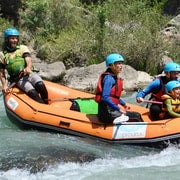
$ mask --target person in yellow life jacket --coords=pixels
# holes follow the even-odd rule
[[[4,42],[2,46],[2,52],[0,52],[0,81],[1,79],[2,86],[4,93],[7,93],[9,90],[8,86],[8,82],[5,75],[5,71],[6,69],[8,73],[10,78],[9,79],[10,82],[15,82],[17,87],[21,89],[25,92],[33,99],[41,103],[49,104],[48,103],[47,101],[48,97],[48,93],[44,83],[41,77],[36,73],[32,71],[33,67],[32,66],[32,61],[31,57],[30,52],[27,46],[23,45],[19,45],[19,31],[15,28],[9,28],[5,30],[4,35]]]
[[[164,114],[162,113],[164,118],[176,117],[180,117],[180,82],[178,81],[171,81],[166,84],[166,94],[165,94],[161,97],[163,101],[163,103],[164,109],[163,107]]]
[[[136,119],[137,121],[141,121],[141,115],[135,112],[125,111],[130,109],[130,107],[126,105],[125,101],[121,98],[120,98],[123,88],[123,81],[120,77],[120,74],[122,70],[124,60],[123,56],[117,53],[112,53],[106,57],[106,64],[107,68],[105,72],[100,75],[97,86],[96,91],[95,101],[98,103],[98,117],[100,121],[107,123],[112,123],[117,124],[124,121],[128,121],[130,119]],[[121,104],[124,108],[123,110],[117,105]]]

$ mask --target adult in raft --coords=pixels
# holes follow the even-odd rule
[[[4,93],[5,93],[9,92],[8,83],[5,75],[5,71],[6,69],[8,73],[10,78],[9,79],[10,83],[15,82],[17,87],[21,89],[25,92],[27,93],[27,95],[38,102],[48,104],[47,100],[48,98],[48,93],[44,83],[43,82],[42,78],[36,73],[32,71],[33,67],[32,66],[32,61],[31,57],[30,52],[27,46],[23,45],[18,45],[19,43],[19,31],[15,28],[9,28],[5,30],[4,35],[4,42],[2,46],[2,52],[0,52],[0,78],[2,85],[2,86]]]
[[[136,96],[136,99],[138,103],[144,102],[144,99],[146,95],[151,94],[150,99],[154,100],[155,101],[162,102],[162,101],[161,97],[166,93],[165,86],[168,82],[172,80],[176,80],[180,81],[180,79],[178,79],[178,77],[180,70],[180,65],[174,62],[170,62],[166,64],[165,63],[164,70],[165,75],[159,76],[156,77],[145,89],[138,92]],[[150,107],[150,116],[152,120],[157,120],[161,119],[162,107],[162,105],[160,104],[152,103]]]
[[[130,107],[126,105],[125,101],[121,98],[120,98],[123,88],[123,81],[120,77],[120,73],[121,73],[123,67],[124,59],[122,55],[117,53],[112,53],[106,57],[106,64],[107,68],[105,72],[100,75],[97,86],[96,91],[95,101],[98,103],[98,116],[99,120],[105,123],[110,123],[117,124],[121,122],[130,121],[129,119],[133,119],[136,121],[142,121],[140,114],[136,112],[132,112],[128,111]],[[119,108],[119,104],[125,108],[123,109]]]

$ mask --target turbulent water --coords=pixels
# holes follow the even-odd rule
[[[6,115],[2,98],[0,96],[0,180],[11,180],[15,179],[22,180],[66,180],[102,180],[106,179],[117,180],[121,179],[124,180],[161,180],[159,179],[174,180],[179,179],[180,173],[180,149],[176,146],[171,146],[163,150],[151,148],[134,146],[120,145],[112,145],[84,138],[75,137],[56,133],[44,132],[33,130],[21,130],[9,121]],[[127,102],[134,102],[134,93],[125,97]]]

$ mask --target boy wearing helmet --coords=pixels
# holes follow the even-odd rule
[[[162,110],[166,112],[161,114],[164,118],[175,117],[180,117],[180,82],[178,81],[173,81],[175,80],[168,82],[166,85],[166,93],[168,94],[164,94],[162,97],[163,101],[163,105],[166,107],[162,108],[164,109]]]
[[[46,88],[40,76],[36,73],[32,72],[32,61],[31,57],[30,52],[27,46],[23,45],[18,45],[19,39],[19,32],[17,29],[13,28],[9,28],[5,30],[4,35],[5,38],[4,43],[2,47],[3,52],[0,52],[0,79],[2,84],[3,90],[6,94],[9,91],[6,78],[5,75],[5,69],[6,69],[10,77],[10,82],[16,82],[17,87],[18,87],[28,94],[31,98],[41,103],[48,103],[47,101],[48,97],[48,93]]]
[[[180,70],[180,65],[174,62],[169,62],[164,66],[164,70],[165,76],[159,76],[153,81],[143,90],[138,92],[136,98],[137,102],[140,103],[144,101],[144,97],[149,94],[151,94],[150,100],[151,99],[157,101],[162,101],[161,97],[164,93],[165,95],[165,86],[168,82],[172,80],[176,80],[180,81],[178,78],[178,77]],[[156,120],[161,119],[160,115],[162,111],[162,106],[159,104],[152,103],[150,107],[150,118],[151,116],[152,120]]]
[[[120,109],[121,108],[117,105],[119,104],[123,106],[125,110],[130,109],[122,99],[120,98],[123,87],[123,82],[121,78],[120,79],[120,74],[123,66],[124,58],[119,54],[114,53],[109,55],[106,58],[106,64],[107,68],[105,72],[100,75],[97,86],[96,91],[95,101],[98,103],[98,114],[99,120],[100,120],[106,123],[112,123],[117,124],[124,121],[128,121],[130,119],[129,118],[138,120],[142,120],[141,119],[139,114],[135,112],[130,112],[128,111],[126,112]]]

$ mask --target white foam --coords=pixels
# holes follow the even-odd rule
[[[154,179],[152,178],[159,179],[163,178],[172,180],[178,178],[179,174],[180,166],[180,150],[174,147],[170,147],[160,152],[151,152],[147,155],[137,156],[128,158],[123,156],[117,158],[109,156],[107,158],[97,159],[93,162],[80,164],[81,163],[60,163],[49,167],[46,171],[42,173],[40,172],[36,174],[29,174],[29,172],[25,170],[13,169],[6,172],[0,172],[0,179],[13,180],[17,179],[22,180],[60,180],[66,179],[66,180],[97,179],[101,180],[106,179],[132,179]],[[173,176],[171,175],[173,171]]]

